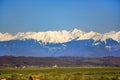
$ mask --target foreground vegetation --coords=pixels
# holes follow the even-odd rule
[[[61,67],[63,68],[29,68],[19,69],[21,68],[17,69],[9,68],[0,69],[0,80],[29,80],[30,76],[33,75],[35,75],[42,76],[38,79],[35,80],[120,80],[120,67],[83,67],[65,68]]]

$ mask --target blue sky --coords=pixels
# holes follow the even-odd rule
[[[91,31],[91,30],[103,33],[111,31],[119,31],[120,29],[120,0],[0,0],[0,32],[4,33],[5,32],[13,33],[22,32],[26,32],[31,31],[33,32],[53,30],[72,30],[73,28],[77,28],[82,30],[85,31]]]

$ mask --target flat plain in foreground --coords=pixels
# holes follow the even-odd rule
[[[60,67],[56,68],[23,68],[25,69],[19,68],[18,69],[12,68],[1,68],[0,71],[0,80],[28,80],[31,78],[29,77],[33,75],[38,76],[42,76],[38,79],[33,79],[36,80],[120,80],[120,67]]]

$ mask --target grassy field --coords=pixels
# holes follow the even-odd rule
[[[20,69],[8,68],[0,69],[0,80],[29,80],[29,78],[31,75],[35,75],[42,76],[38,79],[35,80],[120,80],[120,67],[77,67],[72,68],[68,67],[70,68],[28,68]]]

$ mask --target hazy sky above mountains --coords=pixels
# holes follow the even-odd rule
[[[90,31],[92,30],[98,32],[103,33],[115,30],[116,31],[120,31],[120,0],[0,0],[0,32],[4,33],[5,32],[13,33],[22,32],[33,32],[53,30],[64,30],[62,29],[68,30],[72,30],[73,28],[77,28],[82,30],[85,31]]]

